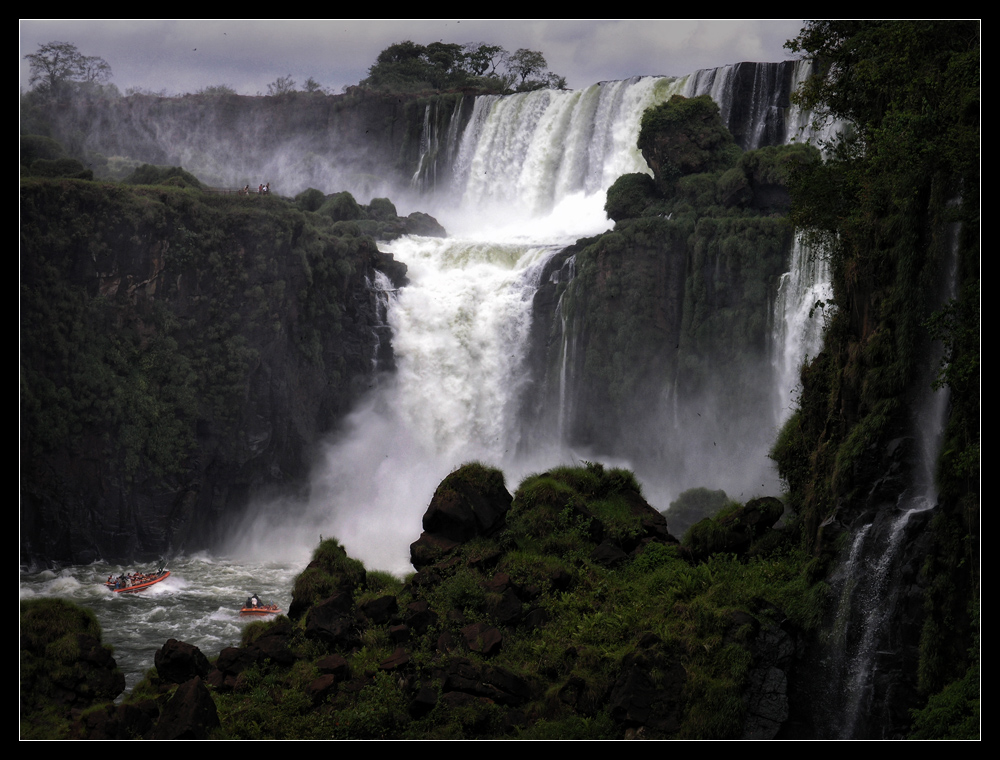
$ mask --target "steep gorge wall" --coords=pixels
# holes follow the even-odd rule
[[[771,315],[780,277],[788,268],[793,235],[784,218],[789,201],[783,178],[789,166],[819,158],[816,152],[799,146],[742,153],[722,123],[717,106],[706,98],[676,98],[660,108],[672,125],[680,124],[677,141],[665,137],[673,127],[644,126],[642,136],[652,143],[654,134],[664,138],[658,152],[643,150],[655,176],[625,175],[609,190],[607,210],[617,219],[615,230],[581,242],[551,261],[535,300],[532,359],[536,384],[524,418],[535,421],[534,437],[556,427],[569,445],[623,457],[681,488],[701,485],[730,488],[732,483],[767,468],[763,457],[773,436],[774,371],[771,360]]]
[[[47,129],[75,155],[86,158],[100,173],[116,168],[115,157],[162,165],[181,165],[209,185],[233,188],[270,182],[272,191],[290,197],[312,186],[328,193],[347,189],[364,202],[375,196],[398,197],[398,189],[407,187],[421,163],[421,156],[433,150],[425,136],[447,121],[455,130],[469,114],[474,99],[460,94],[420,97],[413,95],[385,95],[356,88],[349,94],[294,93],[275,97],[197,94],[171,98],[139,95],[116,99],[81,100],[47,116]],[[433,178],[432,168],[424,167],[424,174]]]
[[[373,284],[380,268],[398,276],[400,268],[354,225],[305,212],[278,198],[208,195],[195,190],[135,188],[67,180],[25,180],[21,192],[22,414],[22,559],[75,561],[148,559],[166,551],[211,546],[223,521],[246,506],[249,495],[271,487],[292,487],[307,473],[312,446],[391,362],[389,335]]]

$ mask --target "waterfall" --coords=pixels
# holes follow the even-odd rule
[[[571,399],[569,395],[569,369],[574,366],[576,353],[576,332],[568,328],[568,319],[564,307],[565,292],[559,298],[556,309],[559,318],[562,339],[560,352],[558,414],[558,423],[557,432],[558,440],[566,440],[567,429],[566,424],[567,415],[571,407]],[[566,270],[566,279],[571,281],[575,274],[575,255],[569,257],[564,266]],[[559,281],[562,269],[552,275],[554,281]]]
[[[445,119],[444,127],[440,124],[439,109],[445,107],[438,101],[429,102],[425,107],[419,146],[419,156],[416,169],[411,178],[410,187],[422,193],[432,193],[437,189],[440,183],[445,182],[454,159],[454,152],[457,141],[457,134],[460,129],[462,121],[461,117],[464,99],[460,97],[455,99],[454,105]]]
[[[625,81],[596,84],[584,90],[571,92],[544,90],[514,96],[478,98],[458,151],[454,175],[457,204],[468,213],[481,214],[488,208],[509,217],[536,219],[548,217],[561,205],[580,199],[597,200],[602,210],[607,188],[623,173],[650,172],[636,145],[641,115],[649,107],[680,91],[681,81],[667,78],[644,77]],[[606,227],[606,219],[600,209],[589,222],[581,213],[571,223],[583,231]],[[576,230],[563,229],[565,239]]]
[[[309,533],[336,534],[352,554],[370,565],[402,573],[408,569],[408,546],[420,533],[420,519],[438,482],[453,468],[475,458],[501,466],[512,480],[538,467],[571,461],[573,456],[557,447],[545,453],[522,441],[519,402],[531,377],[525,365],[534,296],[548,259],[581,236],[599,233],[611,227],[603,210],[607,188],[623,172],[649,171],[635,145],[642,111],[678,90],[680,83],[672,79],[644,78],[596,85],[579,92],[540,91],[513,96],[476,98],[459,133],[457,107],[447,124],[448,146],[434,139],[435,114],[425,111],[421,177],[426,175],[432,156],[453,152],[450,199],[439,185],[434,197],[447,205],[435,212],[452,235],[446,239],[404,238],[384,247],[408,267],[409,285],[388,296],[388,321],[392,329],[396,373],[382,379],[323,452],[301,524]],[[572,346],[568,346],[563,381],[571,368]]]
[[[790,141],[788,114],[792,108],[789,96],[793,90],[793,79],[802,62],[783,62],[779,63],[740,63],[715,69],[701,70],[688,77],[684,95],[690,97],[708,94],[719,105],[722,118],[740,146],[746,151],[769,145],[779,145]]]
[[[379,373],[393,368],[392,358],[391,329],[388,322],[389,304],[391,295],[394,291],[393,286],[387,275],[380,271],[375,271],[374,283],[366,278],[366,285],[373,298],[377,323],[372,329],[374,340],[374,346],[371,360],[372,374],[378,382]]]
[[[851,529],[855,536],[849,556],[844,560],[831,581],[839,593],[834,634],[826,643],[830,693],[823,696],[816,714],[827,736],[835,738],[894,738],[898,727],[908,727],[909,715],[893,715],[894,693],[912,689],[917,657],[906,649],[915,647],[916,636],[901,619],[906,608],[923,604],[922,591],[913,595],[914,578],[927,553],[921,542],[927,535],[925,530],[938,499],[934,471],[941,449],[949,402],[949,390],[934,385],[944,347],[935,342],[914,386],[919,390],[913,402],[908,439],[891,444],[901,453],[896,456],[906,470],[905,485],[893,504],[877,505],[877,510],[862,515]],[[958,248],[958,224],[950,225],[951,247],[949,260],[941,263],[936,293],[930,298],[930,308],[939,308],[956,295]]]
[[[788,418],[795,401],[795,393],[799,383],[799,370],[805,360],[816,355],[822,346],[823,329],[825,321],[822,316],[832,295],[829,264],[819,253],[810,250],[797,236],[792,249],[789,271],[783,274],[780,280],[773,310],[770,352],[775,381],[774,424],[780,426]]]
[[[404,574],[408,568],[408,546],[419,534],[421,517],[440,479],[461,463],[477,458],[504,468],[511,490],[522,475],[556,464],[573,464],[590,451],[570,451],[566,445],[570,416],[577,402],[574,375],[583,361],[562,302],[552,304],[562,329],[559,365],[554,375],[558,405],[551,424],[526,439],[522,397],[534,381],[527,364],[533,300],[551,258],[581,237],[598,234],[612,227],[603,210],[607,189],[622,173],[651,173],[636,145],[642,113],[648,108],[692,88],[689,79],[646,77],[598,84],[576,92],[544,90],[505,97],[482,96],[442,117],[428,106],[423,115],[420,167],[412,179],[419,187],[434,187],[434,213],[450,233],[448,239],[404,238],[383,247],[408,266],[409,284],[395,293],[375,284],[379,298],[386,298],[396,371],[380,380],[323,450],[298,529],[288,522],[282,529],[337,535],[351,554],[376,567]],[[704,423],[695,451],[677,458],[676,469],[723,453],[712,441],[721,439],[724,422],[705,407],[705,418],[686,409],[690,424]],[[766,460],[755,447],[753,472],[744,469],[749,456],[744,450],[717,468],[733,483],[756,479]],[[783,287],[790,302],[784,309],[799,316],[808,295],[796,301],[789,291],[804,286],[809,275],[792,273]],[[654,468],[644,470],[605,451],[596,453],[610,463],[636,467],[639,478],[654,484],[665,476]],[[807,339],[785,339],[786,364],[798,367]],[[572,257],[549,276],[568,283],[575,275]],[[767,67],[761,82],[776,82],[783,67]],[[776,105],[753,110],[773,124]],[[758,85],[773,102],[775,87]],[[718,90],[726,97],[739,94],[732,86]],[[649,488],[654,498],[662,484]]]

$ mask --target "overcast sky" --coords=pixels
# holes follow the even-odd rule
[[[20,20],[21,89],[27,90],[28,68],[23,57],[49,41],[73,42],[83,55],[103,57],[112,67],[114,83],[123,91],[132,86],[170,94],[193,92],[207,86],[226,84],[242,94],[266,93],[268,83],[288,74],[300,85],[310,76],[334,93],[361,80],[382,49],[395,42],[410,40],[423,45],[436,41],[463,43],[475,41],[501,45],[511,51],[521,47],[542,51],[552,72],[566,77],[569,88],[578,89],[603,80],[627,78],[634,75],[684,75],[700,69],[744,61],[780,61],[792,57],[782,46],[802,28],[802,20],[752,20],[712,21],[680,20],[572,21],[567,20],[404,20],[400,21],[148,20]]]

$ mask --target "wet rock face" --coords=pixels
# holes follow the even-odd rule
[[[303,212],[282,198],[185,196],[181,204],[174,188],[145,192],[88,182],[71,187],[54,182],[33,182],[23,188],[24,404],[22,435],[22,558],[29,562],[152,561],[166,552],[212,546],[255,491],[291,488],[306,476],[313,444],[345,414],[377,373],[393,367],[391,339],[373,284],[382,270],[396,287],[405,280],[405,268],[358,231]],[[48,241],[42,230],[65,237]]]
[[[152,733],[152,739],[208,739],[211,730],[218,727],[220,723],[215,703],[208,689],[200,678],[196,677],[180,685],[161,712],[159,721]]]
[[[181,684],[197,676],[202,678],[206,677],[209,671],[209,664],[207,659],[197,646],[171,638],[155,654],[154,661],[159,677],[167,683]]]
[[[39,719],[38,728],[48,725],[52,728],[62,719],[68,720],[71,714],[116,698],[125,690],[125,679],[109,649],[101,643],[101,631],[92,613],[60,599],[39,599],[21,603],[20,676],[21,721],[26,725],[34,726],[36,715]],[[33,736],[28,732],[24,738],[52,738],[44,735]]]
[[[411,545],[411,563],[418,569],[431,565],[461,544],[477,536],[490,536],[502,529],[505,524],[505,517],[513,499],[504,486],[503,474],[498,470],[475,464],[468,464],[453,472],[439,485],[423,518],[423,532],[418,540]]]

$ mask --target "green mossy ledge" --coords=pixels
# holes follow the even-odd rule
[[[772,373],[768,345],[772,304],[781,275],[787,271],[794,232],[786,217],[791,204],[789,185],[797,168],[817,164],[821,154],[809,145],[793,145],[742,152],[726,129],[717,106],[709,97],[685,98],[678,96],[644,114],[638,143],[654,175],[624,174],[608,190],[605,210],[615,222],[614,230],[576,243],[551,260],[534,301],[530,357],[536,381],[523,418],[537,421],[537,435],[561,425],[568,443],[608,452],[669,474],[674,462],[685,461],[687,443],[669,435],[658,420],[673,417],[675,408],[705,407],[707,398],[726,398],[731,414],[725,445],[768,449],[772,435],[752,412],[772,404],[770,383],[760,381]],[[671,409],[656,407],[669,397]],[[572,257],[572,272],[564,271]]]
[[[323,540],[294,586],[294,615],[248,625],[239,646],[225,649],[205,672],[180,685],[152,670],[115,714],[154,709],[145,736],[161,731],[168,705],[180,699],[201,700],[198,684],[208,684],[219,726],[205,734],[217,738],[763,738],[776,736],[788,712],[786,695],[762,674],[791,673],[793,651],[818,621],[826,586],[809,580],[810,557],[799,551],[795,526],[755,531],[750,550],[742,555],[704,552],[698,561],[668,533],[665,519],[646,503],[633,473],[590,462],[581,467],[560,467],[525,478],[513,495],[502,496],[503,473],[483,463],[470,463],[447,477],[434,497],[448,492],[452,516],[497,502],[501,518],[484,523],[405,581],[365,568],[332,539]],[[179,673],[183,656],[197,669],[198,656],[177,642],[168,642],[157,656]],[[114,723],[90,719],[72,727],[75,736],[106,735]]]
[[[300,204],[280,197],[209,193],[191,185],[193,178],[178,167],[144,167],[134,173],[133,185],[28,177],[21,181],[21,260],[22,558],[28,562],[153,559],[169,548],[193,550],[213,545],[224,525],[262,488],[290,488],[306,475],[312,444],[339,419],[370,384],[372,373],[393,368],[390,337],[370,284],[382,270],[396,286],[405,282],[405,267],[379,251],[374,235],[396,236],[413,223],[425,227],[434,221],[422,214],[414,221],[394,217],[391,201],[376,198],[371,213],[347,194],[324,197],[316,212],[304,209],[316,201],[310,194]],[[358,218],[349,222],[324,212],[324,204],[354,209]]]

